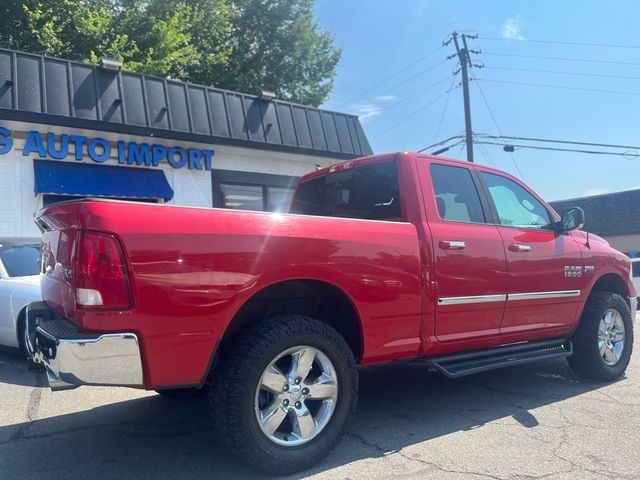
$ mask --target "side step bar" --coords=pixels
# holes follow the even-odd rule
[[[573,347],[571,341],[565,338],[558,339],[529,342],[490,348],[482,350],[420,359],[415,361],[420,364],[429,366],[450,378],[455,378],[491,370],[534,362],[541,360],[569,357],[573,352]]]

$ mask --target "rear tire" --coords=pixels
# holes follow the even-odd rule
[[[283,315],[254,325],[245,330],[224,353],[215,372],[211,394],[211,412],[221,438],[242,461],[271,474],[288,474],[308,468],[325,458],[341,439],[348,421],[354,414],[357,401],[358,376],[354,356],[344,339],[331,327],[315,319],[294,315]]]
[[[618,294],[608,292],[594,291],[590,296],[586,304],[578,326],[572,338],[574,349],[573,355],[567,358],[568,363],[576,373],[590,380],[609,382],[616,380],[623,375],[629,363],[633,346],[633,322],[631,318],[630,308],[624,298]]]

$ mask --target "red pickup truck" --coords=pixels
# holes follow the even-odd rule
[[[565,357],[577,373],[593,380],[611,381],[625,373],[632,351],[636,296],[630,277],[630,260],[599,237],[582,232],[584,213],[577,207],[559,214],[517,179],[485,166],[404,152],[367,157],[321,169],[302,177],[288,214],[182,207],[99,200],[72,201],[53,205],[39,212],[36,221],[43,233],[42,284],[43,302],[29,305],[25,333],[31,361],[45,366],[52,390],[88,385],[111,385],[150,389],[174,399],[208,394],[220,436],[246,461],[269,472],[285,473],[307,468],[324,457],[337,444],[356,405],[358,391],[357,366],[413,358],[451,378],[538,360]]]

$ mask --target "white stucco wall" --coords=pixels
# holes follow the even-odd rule
[[[39,232],[33,221],[34,214],[42,207],[42,195],[34,195],[34,173],[33,160],[37,155],[24,156],[22,152],[26,133],[32,129],[41,133],[43,137],[49,132],[59,135],[62,133],[84,135],[88,137],[102,137],[112,143],[112,158],[103,164],[118,166],[116,142],[119,140],[162,144],[168,146],[178,145],[187,148],[201,148],[215,151],[212,164],[213,169],[230,170],[295,176],[299,176],[315,169],[317,165],[325,166],[339,162],[339,159],[277,152],[220,145],[203,144],[148,137],[143,137],[53,126],[4,121],[0,125],[10,130],[14,141],[12,150],[5,154],[0,155],[0,236],[39,236]],[[163,162],[160,167],[147,167],[129,166],[120,168],[161,168],[174,192],[174,198],[168,203],[178,205],[208,207],[212,205],[212,193],[211,172],[183,169],[175,169]],[[68,159],[55,161],[77,163],[72,154],[74,148],[70,143]],[[90,165],[99,165],[88,158],[85,150],[85,158],[82,163]]]

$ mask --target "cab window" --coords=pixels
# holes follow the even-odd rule
[[[434,190],[438,212],[441,219],[451,221],[485,223],[485,216],[477,189],[468,168],[437,164],[431,164],[430,173]]]
[[[552,229],[553,225],[552,220],[548,211],[543,204],[524,188],[520,185],[512,180],[502,176],[485,172],[481,172],[482,177],[486,183],[491,197],[495,205],[501,225],[521,228],[544,229]]]
[[[393,221],[402,220],[402,216],[396,163],[384,163],[341,170],[300,184],[292,205],[291,212],[311,215]]]

